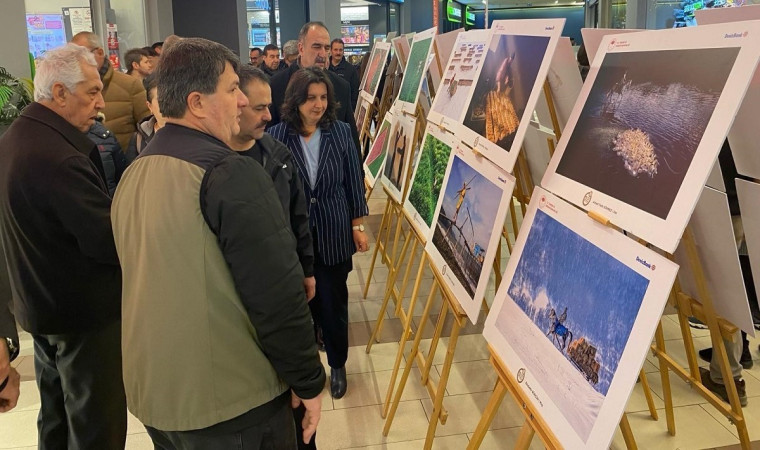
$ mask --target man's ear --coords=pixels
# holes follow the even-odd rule
[[[206,118],[206,112],[204,109],[203,95],[197,91],[193,91],[188,95],[187,100],[187,107],[189,112],[195,116],[199,118]]]
[[[56,104],[60,106],[64,106],[66,102],[66,98],[68,93],[68,90],[63,83],[59,82],[55,82],[51,89],[52,99]]]

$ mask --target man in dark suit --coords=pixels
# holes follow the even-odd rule
[[[284,101],[286,88],[293,73],[303,67],[309,67],[316,66],[326,70],[328,69],[331,48],[329,32],[325,25],[321,22],[308,22],[300,30],[298,39],[299,59],[291,65],[287,70],[283,70],[271,78],[270,85],[272,93],[272,104],[271,113],[272,119],[267,127],[270,128],[280,122],[280,109]],[[349,124],[356,149],[360,152],[359,137],[352,109],[351,92],[350,84],[333,71],[327,71],[334,88],[335,98],[340,104],[337,114],[337,119]]]

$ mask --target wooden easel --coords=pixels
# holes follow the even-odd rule
[[[410,183],[413,172],[413,164],[410,162],[405,175],[405,180],[404,190],[399,201],[394,200],[385,187],[384,190],[387,196],[386,205],[370,267],[367,277],[363,294],[365,299],[368,292],[377,258],[378,251],[382,253],[382,262],[387,265],[390,271],[395,265],[397,248],[403,222],[403,204],[410,187]],[[426,126],[426,120],[419,105],[417,105],[415,114],[401,111],[403,114],[412,116],[416,118],[415,127],[412,139],[412,144],[409,148],[413,149],[418,148]],[[391,223],[395,218],[396,224],[393,240],[392,249],[389,255],[387,249],[390,244],[389,240],[390,236]],[[386,232],[385,239],[382,239],[382,231]],[[412,159],[414,151],[408,156]]]
[[[515,449],[524,450],[528,449],[535,434],[538,434],[543,444],[549,449],[562,449],[563,447],[536,409],[527,395],[523,392],[514,376],[507,370],[505,365],[489,344],[490,361],[497,373],[498,379],[492,394],[474,433],[470,439],[467,450],[475,450],[479,448],[492,421],[506,393],[510,393],[519,406],[525,418]],[[620,420],[620,427],[627,449],[634,450],[638,448],[625,412]]]
[[[427,298],[420,323],[406,363],[387,416],[382,435],[387,436],[391,426],[412,368],[415,363],[421,372],[421,382],[426,388],[433,402],[433,410],[430,417],[425,443],[423,448],[429,450],[432,446],[438,422],[445,424],[449,415],[443,406],[443,400],[459,335],[468,320],[467,316],[450,290],[435,265],[430,264],[426,253],[424,252],[420,267],[427,263],[434,275],[434,283]],[[437,384],[433,382],[429,375],[432,368],[438,344],[442,335],[448,312],[452,313],[453,319],[445,359],[440,372],[440,378]],[[419,347],[426,324],[431,311],[436,291],[440,292],[443,300],[432,340],[426,358],[420,351]],[[399,354],[403,356],[404,346],[399,346]],[[389,394],[393,386],[392,382],[389,388]]]
[[[682,242],[686,250],[689,264],[694,274],[699,300],[692,298],[680,291],[680,286],[677,279],[672,292],[672,297],[675,303],[689,367],[688,371],[667,354],[662,323],[658,326],[655,337],[655,343],[651,348],[654,355],[658,358],[665,405],[667,427],[670,435],[675,435],[675,422],[669,371],[671,370],[688,384],[736,426],[742,450],[749,450],[751,446],[746,423],[734,382],[725,383],[729,400],[728,405],[702,384],[692,337],[688,321],[689,316],[695,317],[707,325],[710,334],[713,351],[713,358],[718,358],[723,380],[733,380],[723,339],[732,340],[738,330],[736,326],[717,315],[708,288],[694,238],[688,226],[683,235]]]
[[[498,379],[488,403],[468,445],[467,450],[474,450],[478,449],[506,393],[509,392],[521,408],[526,420],[522,428],[515,449],[528,449],[533,437],[537,433],[546,447],[550,449],[559,449],[563,448],[556,437],[535,408],[532,402],[519,386],[517,381],[490,345],[489,344],[490,360],[498,375]],[[620,427],[627,449],[634,450],[638,448],[625,412],[623,412],[620,423]],[[651,415],[656,421],[657,415],[651,391],[643,369],[641,369],[639,375]],[[588,211],[589,217],[605,225],[622,231],[606,218],[596,213]]]

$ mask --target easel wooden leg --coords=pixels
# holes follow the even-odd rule
[[[442,303],[441,308],[436,325],[435,331],[431,341],[427,358],[422,366],[421,371],[422,369],[421,381],[423,385],[427,383],[429,374],[432,368],[434,358],[440,338],[442,334],[445,321],[449,309],[445,298],[442,298]],[[420,320],[427,320],[427,316],[425,316]]]
[[[383,436],[387,436],[394,417],[401,399],[402,394],[418,352],[421,339],[424,329],[426,325],[426,321],[422,320],[418,328],[411,349],[395,395],[386,419],[383,430]],[[430,312],[436,291],[439,287],[435,284],[431,289],[430,293],[427,299],[423,313],[423,317],[427,317]],[[404,351],[401,347],[398,351]]]
[[[382,412],[382,417],[385,418],[388,412],[389,407],[394,389],[397,375],[403,357],[406,344],[412,333],[412,321],[414,314],[414,308],[416,305],[416,301],[421,280],[421,275],[424,268],[425,257],[423,254],[423,260],[420,265],[410,301],[409,310],[404,316],[404,329],[399,343],[399,347],[389,383],[385,401]],[[424,323],[420,323],[417,330],[418,336],[421,336]],[[427,301],[430,302],[434,296],[435,290],[432,288]],[[411,366],[411,361],[407,361],[407,366]]]
[[[383,254],[385,245],[382,240],[382,235],[385,228],[389,226],[391,210],[391,199],[388,197],[380,226],[376,237],[376,241],[372,259],[362,297],[366,299],[371,282],[371,278],[377,259],[378,252],[383,248]]]
[[[398,274],[398,270],[403,263],[410,241],[410,239],[407,239],[402,249],[401,256],[399,261],[397,267],[392,268],[388,276],[386,288],[382,304],[371,336],[367,344],[365,351],[369,353],[374,342],[379,342],[379,335],[382,329],[384,318],[390,298],[394,295],[395,283]],[[414,239],[412,253],[416,250],[417,243]]]
[[[661,319],[660,323],[658,325],[655,336],[656,341],[657,353],[665,406],[667,428],[670,435],[675,437],[675,423],[671,388],[668,365],[664,358],[665,346],[665,342]]]
[[[639,377],[641,384],[647,403],[651,416],[654,420],[658,420],[658,416],[649,383],[645,373],[643,369],[640,372]]]
[[[627,450],[637,450],[637,445],[634,437],[626,414],[623,413],[620,423],[620,427]]]
[[[446,388],[452,365],[457,342],[462,326],[459,320],[455,319],[452,328],[448,343],[446,356],[436,391],[436,395],[432,414],[430,418],[424,449],[431,450],[438,422],[442,415],[443,403]],[[434,356],[432,352],[427,359],[432,363]],[[445,424],[445,420],[442,420],[442,424]]]
[[[535,431],[527,419],[522,427],[515,446],[515,450],[528,450],[535,434]]]
[[[507,391],[505,384],[499,379],[497,381],[492,394],[480,420],[468,444],[467,450],[475,450],[479,448],[500,406]]]

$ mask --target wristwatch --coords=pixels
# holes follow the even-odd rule
[[[6,336],[5,340],[8,346],[9,352],[9,360],[12,361],[18,356],[19,352],[19,348],[11,338],[7,337]]]
[[[356,225],[352,226],[352,230],[357,231],[364,232],[365,230],[365,228],[363,224],[358,224],[360,225]]]

